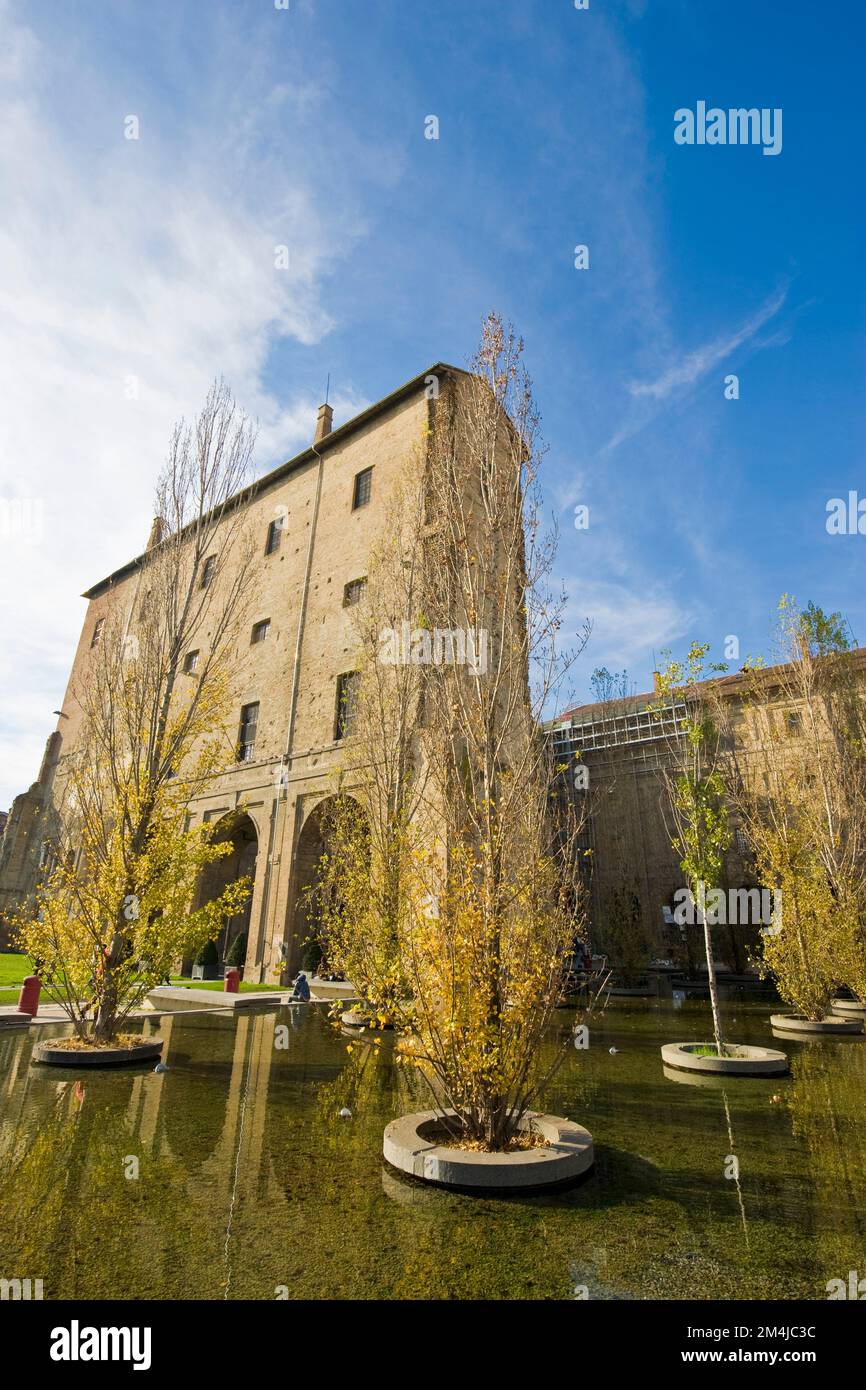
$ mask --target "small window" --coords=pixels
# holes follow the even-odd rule
[[[353,501],[352,506],[354,510],[366,505],[370,502],[371,495],[372,475],[373,469],[370,467],[358,473],[354,478]]]
[[[199,658],[199,650],[194,650],[187,653],[184,659],[183,667],[183,671],[188,674],[192,674],[197,670]]]
[[[212,555],[205,559],[202,570],[200,587],[203,589],[208,587],[214,576],[216,565],[216,556]]]
[[[359,602],[364,592],[367,582],[366,578],[360,578],[349,582],[344,588],[343,603],[343,607],[354,606]]]
[[[735,831],[736,849],[740,855],[748,855],[750,852],[750,847],[748,839],[742,829],[738,828]]]
[[[90,645],[92,649],[97,646],[101,640],[105,621],[105,617],[99,617],[95,624]]]
[[[787,733],[791,736],[799,736],[802,732],[802,714],[798,711],[789,711],[786,715],[786,725]]]
[[[243,706],[241,710],[238,744],[238,762],[253,760],[254,755],[259,707],[259,703],[255,702]]]
[[[337,679],[337,701],[334,739],[338,741],[352,734],[356,720],[359,673],[355,672],[340,674]]]
[[[265,554],[270,555],[279,550],[281,544],[283,527],[283,518],[279,517],[269,523],[266,542]]]
[[[251,644],[259,643],[264,641],[268,638],[270,626],[270,618],[256,623],[252,626]]]

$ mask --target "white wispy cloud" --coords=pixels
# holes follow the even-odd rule
[[[755,313],[748,317],[737,330],[719,336],[672,363],[658,376],[648,381],[629,383],[628,389],[633,396],[662,400],[679,388],[691,386],[705,376],[734,352],[753,339],[763,326],[778,314],[786,301],[788,289],[786,285],[767,299]]]
[[[335,327],[322,293],[332,270],[366,229],[355,211],[312,175],[315,153],[285,159],[285,124],[296,106],[323,99],[310,65],[296,77],[255,69],[253,91],[240,73],[230,89],[245,118],[218,124],[222,93],[206,90],[211,68],[205,58],[186,75],[209,117],[138,80],[134,100],[117,93],[117,73],[70,62],[61,37],[20,22],[0,0],[0,183],[5,191],[0,214],[0,498],[42,506],[41,534],[4,523],[0,537],[0,647],[4,660],[4,720],[0,735],[0,808],[33,780],[62,695],[83,618],[81,590],[142,549],[149,528],[152,490],[173,420],[195,414],[214,375],[224,375],[242,406],[260,422],[259,459],[262,468],[290,456],[312,438],[317,401],[287,385],[278,397],[267,385],[268,356],[281,340],[312,347]],[[367,403],[351,386],[333,399],[339,421]],[[125,140],[122,121],[130,109],[141,114],[141,139]],[[289,246],[289,270],[275,269],[276,245]],[[225,83],[233,67],[213,61]],[[221,30],[218,42],[231,50],[230,36]],[[63,117],[81,111],[79,126]]]

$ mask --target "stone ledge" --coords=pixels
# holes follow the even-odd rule
[[[855,999],[832,999],[830,1009],[831,1015],[840,1015],[844,1017],[866,1017],[866,1002]]]
[[[32,1015],[28,1013],[19,1011],[16,1006],[6,1012],[0,1012],[0,1029],[10,1029],[18,1027],[28,1027],[31,1021]]]
[[[125,1065],[159,1058],[163,1045],[162,1039],[147,1039],[133,1047],[125,1047],[78,1049],[69,1049],[53,1046],[50,1041],[36,1043],[32,1051],[31,1061],[38,1064],[71,1067],[105,1067]]]
[[[799,1015],[778,1015],[772,1015],[770,1021],[773,1029],[789,1034],[858,1034],[863,1032],[863,1017],[854,1017],[848,1018],[828,1016],[821,1020],[811,1020]]]
[[[235,1009],[252,1007],[258,1004],[265,1004],[272,1007],[280,1005],[288,996],[285,988],[273,992],[257,991],[230,993],[223,991],[203,990],[179,986],[158,986],[148,992],[147,1000],[154,1008],[169,1000],[181,1008],[212,1009]]]
[[[712,1046],[710,1042],[688,1042],[663,1045],[661,1051],[663,1062],[668,1066],[686,1071],[718,1075],[780,1075],[788,1072],[788,1061],[784,1052],[752,1045],[735,1044],[739,1055],[722,1057],[700,1055],[689,1049]]]
[[[531,1123],[547,1140],[544,1146],[502,1154],[459,1150],[436,1142],[435,1133],[441,1128],[442,1115],[431,1110],[411,1114],[391,1122],[384,1131],[383,1152],[385,1159],[398,1170],[429,1183],[453,1188],[494,1192],[528,1191],[573,1183],[594,1165],[593,1139],[587,1130],[565,1118],[529,1112],[524,1119],[524,1128]]]

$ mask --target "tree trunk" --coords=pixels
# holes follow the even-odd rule
[[[723,1055],[724,1049],[722,1038],[721,1023],[717,989],[711,929],[707,919],[706,909],[702,904],[699,909],[704,936],[710,998],[715,1038],[719,1057]]]

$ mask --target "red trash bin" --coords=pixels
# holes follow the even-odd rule
[[[24,978],[17,1008],[19,1012],[26,1013],[33,1017],[37,1016],[41,984],[40,980],[35,974]]]
[[[233,967],[226,970],[224,978],[224,992],[236,993],[239,991],[240,969]]]

